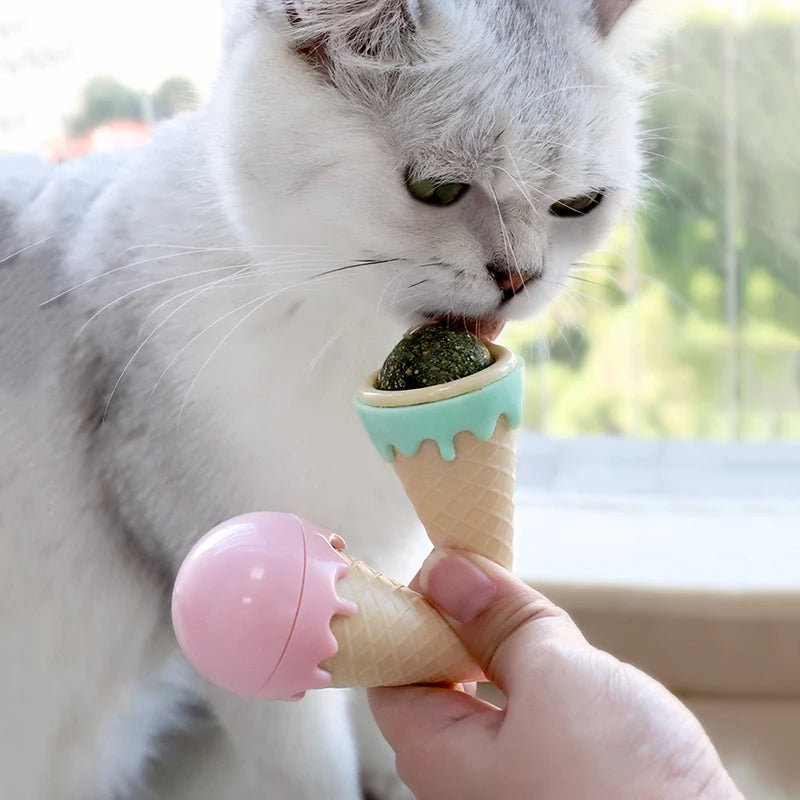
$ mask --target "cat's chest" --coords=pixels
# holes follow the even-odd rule
[[[394,548],[390,543],[405,540],[417,523],[391,467],[380,459],[356,415],[352,395],[372,364],[366,347],[355,351],[350,343],[330,344],[322,355],[311,346],[313,332],[302,338],[289,331],[266,347],[264,340],[253,336],[232,349],[227,358],[210,366],[197,388],[199,401],[210,410],[224,462],[232,465],[235,475],[227,477],[242,512],[256,510],[280,510],[299,514],[343,533],[361,556],[378,558]]]

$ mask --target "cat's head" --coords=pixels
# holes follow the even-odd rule
[[[634,0],[228,0],[226,53],[212,110],[217,119],[214,158],[226,209],[250,245],[286,245],[296,281],[327,269],[349,267],[350,285],[364,297],[409,320],[450,315],[488,322],[527,316],[559,293],[571,265],[599,242],[631,196],[637,173],[635,85],[616,21]]]

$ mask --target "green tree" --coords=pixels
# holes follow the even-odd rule
[[[91,79],[81,91],[79,112],[66,124],[71,135],[81,135],[105,123],[116,120],[157,121],[170,117],[181,111],[196,107],[198,98],[191,81],[181,76],[168,77],[151,96],[136,91],[112,76],[98,76]]]
[[[196,91],[191,81],[183,76],[172,76],[164,81],[152,96],[154,117],[158,120],[168,118],[182,111],[189,110],[197,106],[198,100]]]
[[[142,121],[143,115],[142,98],[138,93],[112,76],[97,76],[89,81],[82,90],[79,111],[68,123],[68,129],[72,135],[81,135],[111,120],[129,120]]]

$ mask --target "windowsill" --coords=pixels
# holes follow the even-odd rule
[[[800,697],[800,446],[643,442],[609,439],[556,441],[524,434],[520,441],[515,572],[569,611],[593,643],[645,669],[677,692],[694,695],[761,698]]]
[[[517,571],[531,581],[560,584],[732,591],[800,592],[800,445],[782,444],[749,445],[688,442],[656,442],[616,439],[555,440],[524,434],[520,437],[517,502],[516,541]]]

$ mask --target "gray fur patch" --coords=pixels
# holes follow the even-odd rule
[[[114,434],[114,410],[124,406],[125,396],[120,397],[120,404],[106,410],[107,401],[118,374],[118,366],[108,362],[99,353],[93,353],[77,365],[73,363],[73,383],[76,387],[80,429],[79,438],[87,443],[87,464],[91,474],[95,472],[104,515],[108,520],[108,533],[116,540],[128,561],[133,562],[146,578],[168,596],[174,580],[174,571],[169,558],[154,532],[143,530],[148,525],[143,518],[135,521],[126,515],[119,498],[118,483],[114,468],[103,456],[108,444],[107,439]]]
[[[101,491],[104,502],[103,509],[110,521],[109,532],[120,545],[129,562],[133,562],[150,582],[155,583],[162,592],[167,602],[176,576],[166,553],[158,544],[155,536],[144,536],[125,520],[117,503],[114,490],[110,483],[101,482]]]

